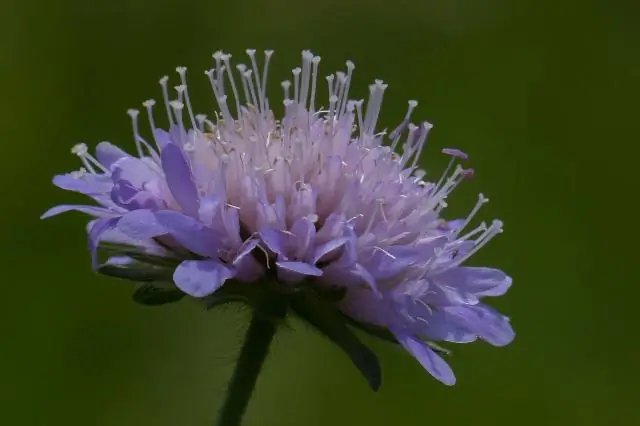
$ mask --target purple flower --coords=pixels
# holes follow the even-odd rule
[[[251,66],[237,65],[233,71],[229,54],[214,53],[215,67],[206,72],[219,108],[214,118],[193,114],[184,68],[177,68],[181,83],[175,100],[170,100],[166,77],[160,79],[169,131],[156,127],[153,100],[144,102],[153,141],[144,139],[139,129],[137,110],[130,110],[137,155],[132,155],[107,142],[99,143],[93,156],[82,143],[71,150],[82,160],[83,169],[53,178],[55,186],[84,194],[95,200],[93,205],[63,205],[52,208],[42,218],[74,209],[94,217],[87,230],[94,266],[118,272],[123,277],[166,284],[196,298],[208,298],[228,283],[262,286],[268,276],[278,281],[282,292],[308,283],[320,291],[343,290],[343,296],[332,302],[347,318],[369,330],[382,330],[398,342],[437,379],[451,386],[456,378],[432,341],[466,343],[480,338],[497,347],[510,343],[515,336],[507,318],[483,303],[483,297],[503,295],[511,285],[511,278],[496,268],[463,266],[472,255],[503,230],[499,220],[469,229],[475,214],[488,200],[482,195],[466,218],[449,221],[440,218],[450,193],[473,172],[455,164],[468,158],[465,153],[454,149],[442,150],[452,161],[439,180],[425,180],[426,173],[417,167],[431,124],[411,124],[411,115],[418,102],[411,100],[404,121],[392,132],[375,131],[386,84],[379,80],[370,86],[368,103],[348,99],[354,65],[348,61],[346,71],[326,76],[329,95],[323,106],[318,106],[318,57],[305,50],[302,55],[302,67],[293,70],[293,82],[282,82],[284,115],[278,120],[266,96],[268,64],[273,51],[266,51],[263,72],[259,71],[254,50],[247,50]],[[112,256],[104,263],[99,263],[98,247],[110,247]]]

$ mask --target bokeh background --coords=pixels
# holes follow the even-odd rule
[[[246,47],[276,49],[270,81],[274,90],[298,63],[300,49],[309,48],[323,57],[321,68],[325,74],[341,68],[347,58],[356,61],[355,96],[363,96],[374,77],[390,83],[381,117],[383,126],[393,126],[402,119],[408,98],[421,101],[415,116],[435,123],[423,164],[436,175],[446,161],[437,154],[442,147],[456,146],[470,153],[477,178],[455,194],[449,212],[452,218],[468,210],[481,190],[492,200],[483,211],[483,219],[502,218],[506,228],[473,262],[502,267],[514,277],[513,290],[494,304],[511,317],[518,336],[511,346],[497,349],[481,343],[456,347],[452,361],[459,383],[450,389],[435,381],[401,349],[365,338],[378,353],[384,366],[384,386],[373,394],[342,353],[296,320],[279,336],[248,413],[246,425],[544,425],[640,425],[638,408],[640,283],[637,272],[638,127],[640,11],[635,1],[467,0],[326,0],[322,1],[280,0],[92,0],[3,0],[0,24],[0,133],[2,303],[0,310],[0,423],[8,425],[194,426],[211,424],[233,366],[248,313],[235,307],[207,313],[192,301],[152,310],[130,302],[131,284],[93,275],[85,247],[84,216],[71,213],[42,223],[37,217],[52,204],[80,200],[51,186],[51,175],[77,168],[79,163],[68,151],[77,140],[93,144],[106,139],[132,148],[127,109],[160,94],[157,79],[182,64],[190,68],[192,95],[200,111],[209,111],[213,103],[202,70],[210,67],[212,51],[222,48],[241,58]]]

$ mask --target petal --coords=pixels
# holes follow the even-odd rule
[[[211,257],[217,257],[217,252],[220,242],[220,235],[197,220],[191,217],[178,212],[165,210],[154,213],[158,223],[184,247],[194,253],[202,256]]]
[[[505,346],[512,342],[515,336],[515,333],[510,324],[508,317],[502,315],[498,312],[486,305],[477,305],[473,306],[454,306],[442,308],[455,322],[475,333],[482,339],[495,346]]]
[[[176,269],[173,276],[175,284],[179,289],[188,294],[195,297],[201,298],[213,293],[223,285],[226,280],[234,276],[234,271],[218,261],[212,260],[206,260],[200,261],[188,260],[181,263]]]
[[[221,206],[221,199],[216,196],[208,195],[200,199],[200,202],[197,216],[204,224],[210,225],[214,222],[216,215],[219,211]]]
[[[157,180],[161,178],[156,170],[155,170],[143,160],[135,157],[128,156],[121,158],[112,164],[111,169],[113,182],[116,182],[121,180],[129,182],[134,187],[141,190],[146,182]]]
[[[412,321],[410,328],[418,335],[423,336],[431,340],[439,340],[456,343],[468,343],[477,340],[478,336],[467,328],[455,322],[448,313],[441,310],[435,310],[419,300],[414,299],[410,296],[399,294],[401,295],[394,295],[394,299],[399,305],[410,317],[417,321]]]
[[[51,208],[41,215],[40,219],[45,219],[65,212],[72,211],[76,211],[90,215],[96,217],[105,217],[112,216],[115,214],[108,209],[100,207],[93,206],[79,205],[60,205]]]
[[[104,141],[98,144],[96,148],[96,158],[104,167],[108,169],[118,160],[124,157],[128,157],[131,156],[118,147],[108,142]]]
[[[187,214],[193,216],[197,216],[199,208],[199,198],[197,189],[194,182],[193,177],[188,160],[182,151],[177,145],[170,144],[165,146],[161,153],[162,167],[166,177],[167,184],[174,198]]]
[[[260,240],[266,245],[268,249],[274,253],[279,256],[284,256],[284,235],[279,231],[275,229],[271,228],[265,228],[259,232]]]
[[[88,238],[89,244],[90,254],[91,252],[92,267],[97,270],[98,267],[97,250],[102,234],[106,231],[115,227],[120,219],[121,218],[105,218],[94,221],[89,230]]]
[[[454,385],[456,380],[453,372],[449,365],[424,342],[419,340],[414,337],[403,332],[394,332],[394,334],[401,345],[434,377],[446,385]]]
[[[311,257],[310,263],[314,264],[320,260],[321,258],[330,253],[341,248],[343,246],[349,241],[349,237],[339,237],[341,238],[336,238],[318,246],[316,246]]]
[[[156,210],[164,208],[166,206],[165,202],[157,197],[149,191],[145,191],[135,187],[129,182],[125,180],[119,180],[113,187],[110,196],[111,200],[119,207],[129,210],[136,210],[141,209]]]
[[[451,220],[447,222],[446,223],[448,229],[451,230],[459,230],[461,229],[463,224],[465,223],[466,219],[454,219],[456,220]]]
[[[53,179],[54,185],[62,189],[81,193],[86,195],[99,194],[103,194],[107,193],[111,190],[113,183],[110,177],[105,175],[88,174],[78,177],[73,173],[66,173],[68,174],[56,175]]]
[[[101,237],[101,242],[109,243],[124,246],[131,246],[147,254],[151,254],[157,256],[168,257],[172,255],[164,248],[151,239],[135,239],[130,237],[120,230],[118,225],[117,227],[105,230]],[[88,227],[89,232],[90,227]]]
[[[276,263],[277,266],[289,272],[297,273],[303,275],[316,276],[320,276],[323,274],[322,270],[316,267],[309,264],[303,262],[287,261],[281,261]]]
[[[169,133],[170,138],[173,144],[178,144],[181,146],[187,139],[187,134],[183,126],[174,124],[170,126]]]
[[[304,259],[309,248],[314,246],[315,234],[315,226],[308,218],[304,217],[295,221],[291,228],[291,237],[295,242],[294,246],[297,247],[294,256],[299,259]]]
[[[375,278],[368,272],[366,268],[362,267],[360,264],[356,263],[350,271],[352,275],[361,278],[373,291],[375,295],[379,297],[381,294],[376,284]]]
[[[161,150],[163,150],[165,146],[171,143],[171,138],[169,134],[169,133],[162,129],[157,128],[154,133],[154,136],[156,143],[160,149]]]
[[[473,294],[467,291],[462,290],[445,283],[435,281],[429,288],[429,292],[424,295],[424,299],[429,303],[442,306],[459,305],[474,305],[479,303],[479,299]]]
[[[159,223],[154,212],[147,210],[135,210],[124,215],[118,223],[117,228],[120,231],[130,238],[137,240],[147,240],[167,233],[166,228]]]
[[[448,285],[473,294],[478,297],[487,296],[499,296],[505,294],[512,284],[512,279],[503,272],[497,269],[482,267],[457,267],[448,270],[437,276],[435,280],[444,282]]]
[[[334,239],[343,235],[344,230],[346,221],[344,215],[335,213],[329,215],[316,235],[317,239],[321,241],[326,241]]]
[[[259,243],[259,239],[252,239],[243,244],[243,245],[236,255],[235,259],[233,261],[233,265],[235,266],[241,262],[244,258],[244,257],[250,253],[256,248]]]

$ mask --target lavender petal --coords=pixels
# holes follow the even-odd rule
[[[162,165],[166,178],[167,184],[173,196],[186,214],[197,217],[199,208],[199,196],[187,158],[179,147],[173,144],[168,144],[162,151],[161,155]]]
[[[323,274],[322,270],[318,268],[307,263],[302,262],[290,261],[279,261],[275,264],[279,267],[289,272],[293,272],[298,274],[312,276],[320,276]]]
[[[174,273],[174,281],[177,287],[184,292],[194,297],[201,298],[213,293],[223,285],[226,280],[234,276],[234,271],[218,261],[212,260],[188,260],[182,262],[178,267]]]
[[[110,217],[114,215],[114,213],[108,209],[101,207],[81,205],[60,205],[51,208],[41,215],[40,219],[45,219],[63,213],[71,211],[76,211],[87,214],[94,217]]]
[[[96,158],[105,168],[109,169],[115,162],[124,157],[128,157],[131,156],[118,147],[108,142],[100,142],[96,148]]]
[[[453,372],[449,365],[425,343],[408,334],[401,332],[393,332],[399,342],[432,376],[446,385],[453,386],[456,380]]]

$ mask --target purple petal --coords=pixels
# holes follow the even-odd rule
[[[310,220],[306,218],[301,218],[295,221],[291,228],[292,238],[294,239],[296,248],[295,257],[301,259],[305,258],[305,256],[309,248],[314,246],[315,234],[315,226]]]
[[[381,294],[376,284],[375,278],[369,273],[367,269],[361,266],[360,264],[356,263],[351,270],[351,274],[360,278],[370,287],[377,296]]]
[[[207,195],[200,200],[199,208],[197,217],[205,224],[210,225],[213,223],[217,213],[218,213],[221,206],[221,200],[216,196],[211,195]]]
[[[181,149],[177,146],[173,144],[166,145],[161,153],[162,165],[166,178],[167,184],[173,196],[186,214],[197,217],[199,208],[199,198],[197,189],[195,185],[189,163]]]
[[[157,128],[154,133],[154,136],[156,143],[160,149],[161,150],[163,150],[165,146],[171,143],[171,137],[168,132],[162,129]]]
[[[302,275],[315,276],[321,276],[323,272],[318,268],[309,264],[303,262],[287,261],[281,261],[276,263],[277,266],[289,272],[297,273]]]
[[[118,223],[117,228],[120,231],[130,238],[137,240],[147,240],[168,233],[165,227],[159,223],[154,212],[147,210],[135,210],[124,215]]]
[[[181,146],[187,139],[187,134],[183,126],[175,125],[171,125],[170,127],[169,134],[170,138],[173,143],[174,144],[178,144]]]
[[[105,218],[94,221],[90,228],[88,237],[90,253],[91,253],[92,267],[96,270],[98,266],[97,251],[99,243],[104,232],[115,227],[120,219],[121,218]]]
[[[120,230],[118,225],[117,227],[110,229],[104,231],[101,237],[101,241],[115,244],[132,246],[149,254],[166,257],[171,257],[172,255],[164,248],[151,239],[135,239],[130,237]],[[87,229],[88,233],[91,228],[92,223],[91,221]]]
[[[179,289],[188,294],[195,297],[201,298],[213,293],[223,285],[226,280],[234,276],[234,271],[218,261],[212,260],[204,260],[200,261],[192,260],[188,260],[182,262],[176,269],[173,276],[175,284]]]
[[[131,156],[118,147],[108,142],[100,142],[96,148],[96,158],[104,167],[108,169],[118,160],[124,157],[128,157]]]
[[[478,297],[489,296],[500,296],[506,293],[512,283],[512,279],[503,272],[497,269],[482,267],[457,267],[446,271],[436,277],[437,281],[446,283],[448,285],[473,294]]]
[[[156,218],[159,224],[169,233],[184,247],[194,253],[202,256],[211,257],[217,257],[217,250],[219,247],[220,235],[216,233],[213,229],[206,227],[202,223],[195,219],[178,212],[170,211],[160,211],[155,213]]]
[[[420,321],[416,321],[411,325],[411,329],[415,334],[435,340],[439,340],[457,343],[468,343],[477,340],[477,335],[466,328],[454,322],[449,314],[440,310],[436,310],[406,294],[394,294],[394,299],[409,316],[414,319],[420,319]]]
[[[393,246],[384,252],[380,250],[376,250],[373,256],[364,265],[373,276],[378,280],[389,279],[401,273],[415,263],[434,256],[437,249],[441,249],[448,242],[448,238],[443,236],[438,236],[427,240],[416,246],[401,245]]]
[[[110,196],[111,200],[118,206],[128,210],[136,210],[140,209],[151,210],[158,210],[164,208],[166,205],[164,200],[160,199],[150,192],[142,190],[133,186],[131,183],[125,180],[120,180],[115,183],[112,189]]]
[[[451,230],[457,230],[461,229],[462,225],[465,223],[466,219],[457,219],[453,220],[446,222],[446,226]]]
[[[110,177],[105,175],[85,174],[80,177],[75,177],[74,173],[66,173],[68,174],[56,175],[53,179],[53,184],[62,189],[81,193],[86,195],[99,194],[103,194],[107,193],[111,190],[113,183]]]
[[[90,215],[96,217],[107,217],[112,216],[115,214],[108,209],[100,207],[93,206],[79,205],[60,205],[51,208],[41,215],[40,219],[45,219],[56,215],[70,211],[76,211]]]
[[[446,385],[454,385],[456,380],[453,372],[449,365],[425,343],[408,334],[401,332],[393,332],[401,345],[434,377]]]
[[[313,264],[317,263],[321,258],[330,253],[341,248],[343,246],[349,241],[349,237],[341,237],[329,241],[316,247],[313,252],[310,263]]]
[[[509,322],[509,319],[486,305],[476,305],[474,306],[454,306],[442,308],[455,322],[465,327],[478,335],[482,339],[495,346],[503,346],[507,345],[513,341],[515,334]]]
[[[284,235],[280,231],[270,228],[265,228],[259,232],[260,240],[266,245],[268,249],[274,253],[279,256],[284,256]]]
[[[135,157],[128,156],[121,158],[112,164],[111,168],[113,181],[115,182],[123,180],[129,182],[134,187],[138,189],[144,188],[145,183],[157,180],[161,178],[158,172],[151,167],[147,162]]]
[[[233,261],[233,265],[235,266],[241,262],[244,258],[244,257],[250,253],[256,248],[260,241],[257,239],[252,239],[243,244],[243,245],[236,255],[235,259]]]
[[[445,283],[435,282],[429,289],[429,293],[423,297],[428,301],[428,303],[441,306],[460,305],[474,305],[479,303],[479,299],[472,293],[457,288]]]

